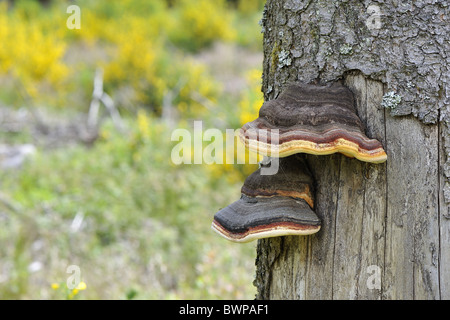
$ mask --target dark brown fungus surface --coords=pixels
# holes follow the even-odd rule
[[[319,218],[312,209],[314,204],[313,195],[313,180],[303,160],[294,155],[286,158],[280,158],[279,169],[275,175],[261,175],[261,169],[257,170],[246,179],[241,190],[241,198],[237,201],[222,209],[215,214],[211,228],[226,239],[236,242],[248,242],[256,239],[279,236],[292,235],[307,235],[315,233],[320,230],[321,222]]]
[[[326,86],[296,83],[289,85],[280,95],[277,99],[266,101],[261,108],[257,119],[244,125],[240,131],[240,138],[250,150],[266,155],[285,157],[297,153],[306,153],[318,155],[324,155],[339,152],[349,157],[354,157],[362,161],[377,163],[386,162],[387,156],[379,140],[368,138],[364,132],[364,127],[355,110],[353,94],[348,88],[337,82]]]
[[[241,189],[241,193],[250,197],[262,197],[281,196],[302,199],[306,201],[312,209],[314,207],[313,186],[313,179],[304,159],[295,155],[289,157],[274,159],[274,161],[279,161],[277,173],[272,175],[262,175],[260,168],[247,177]]]

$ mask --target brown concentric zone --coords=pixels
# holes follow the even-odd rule
[[[244,232],[236,233],[231,232],[221,225],[215,218],[212,223],[212,229],[224,238],[234,242],[242,242],[242,243],[264,238],[281,236],[292,235],[310,235],[320,231],[320,225],[312,225],[289,222],[279,222],[252,227]]]
[[[299,128],[285,129],[274,130],[275,128],[269,125],[264,119],[259,118],[254,121],[246,124],[241,128],[239,136],[241,140],[249,150],[265,155],[271,156],[284,157],[297,153],[305,153],[317,155],[325,155],[339,152],[349,157],[353,157],[366,162],[380,163],[386,161],[387,156],[380,142],[375,139],[369,139],[359,132],[346,129],[345,126],[328,126],[319,131],[320,128],[303,129]]]
[[[242,193],[250,197],[272,197],[279,196],[296,198],[305,200],[312,209],[314,208],[314,200],[310,188],[306,183],[304,186],[304,190],[299,191],[289,190],[277,190],[255,189],[248,188],[244,185],[241,189]]]

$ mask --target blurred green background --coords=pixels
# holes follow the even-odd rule
[[[262,16],[264,0],[147,0],[47,1],[20,0],[0,2],[0,299],[253,299],[255,294],[253,284],[256,243],[234,244],[216,235],[210,228],[214,212],[239,198],[242,182],[256,165],[174,165],[169,157],[176,142],[171,142],[171,134],[176,127],[192,130],[193,120],[203,120],[203,128],[238,129],[244,123],[255,118],[261,103],[262,33],[258,22]],[[87,124],[97,70],[103,70],[103,89],[112,99],[121,117],[114,120],[101,104],[94,126]],[[83,285],[74,290],[66,288],[69,265],[79,266]],[[68,6],[74,4],[81,8],[80,29],[69,29],[66,24],[72,13],[67,13]]]

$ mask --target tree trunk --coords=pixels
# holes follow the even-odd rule
[[[384,164],[369,164],[337,154],[326,156],[306,155],[307,161],[316,181],[315,210],[322,220],[322,229],[316,235],[279,237],[259,240],[257,249],[256,274],[257,299],[450,299],[450,105],[449,101],[450,23],[449,7],[445,1],[377,1],[267,0],[262,22],[264,37],[264,59],[263,90],[266,100],[275,99],[287,83],[295,81],[323,83],[340,79],[355,93],[357,112],[366,127],[367,136],[378,139],[383,145],[389,159]],[[401,102],[387,99],[393,95],[401,98]]]

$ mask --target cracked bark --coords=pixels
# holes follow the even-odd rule
[[[448,84],[450,75],[450,20],[449,7],[446,1],[376,1],[268,0],[262,20],[264,35],[263,91],[266,100],[275,98],[289,82],[296,81],[321,83],[342,79],[355,94],[358,114],[366,127],[366,135],[382,142],[388,155],[388,161],[383,164],[368,164],[336,154],[328,156],[305,156],[316,181],[316,212],[323,220],[322,230],[317,234],[306,237],[287,237],[266,239],[258,241],[255,284],[258,299],[450,299],[450,89]],[[383,97],[390,91],[401,97],[401,102],[392,109],[380,107]],[[367,10],[372,5],[378,6],[381,15],[379,28],[369,28],[367,23],[373,13]],[[371,285],[372,270],[380,271],[381,287]]]

